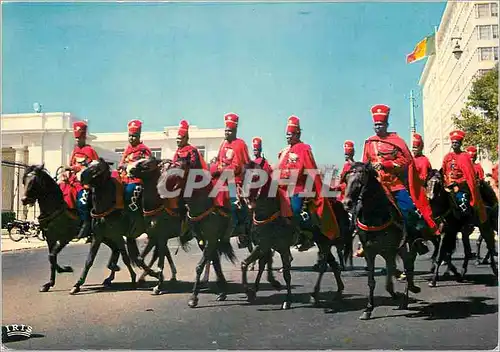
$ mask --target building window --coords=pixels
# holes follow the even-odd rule
[[[494,47],[493,50],[494,60],[498,61],[498,47]]]
[[[490,15],[490,8],[489,4],[477,4],[476,7],[476,18],[480,18],[489,17]]]
[[[492,34],[494,39],[495,39],[499,37],[498,34],[498,25],[493,25],[492,28]]]
[[[477,27],[479,27],[478,34],[478,39],[487,40],[487,39],[491,39],[491,26],[489,25],[481,25]]]
[[[124,152],[124,148],[118,148],[114,150],[118,155],[119,153],[120,158],[121,158]]]
[[[493,48],[491,47],[480,47],[479,49],[478,47],[479,53],[479,59],[480,61],[484,61],[493,60]]]
[[[206,159],[206,150],[205,146],[196,146],[196,147],[199,151],[201,155],[204,160]]]
[[[151,148],[152,155],[155,159],[159,160],[161,159],[162,151],[161,153],[161,148]]]
[[[491,16],[496,17],[498,17],[498,3],[491,3]]]

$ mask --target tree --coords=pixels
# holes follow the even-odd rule
[[[473,81],[466,105],[461,111],[459,116],[453,116],[453,120],[455,125],[466,133],[464,145],[477,145],[482,149],[488,150],[488,157],[492,162],[498,159],[497,147],[498,143],[498,62],[493,69],[480,76]]]

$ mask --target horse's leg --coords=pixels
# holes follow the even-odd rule
[[[483,238],[480,234],[478,238],[476,241],[476,247],[477,251],[476,258],[476,265],[480,265],[481,263],[481,258],[480,254]]]
[[[393,276],[395,275],[396,269],[396,258],[397,252],[393,253],[386,253],[385,257],[384,258],[386,262],[386,281],[385,288],[392,298],[396,300],[399,298],[397,294],[394,289]]]
[[[434,247],[434,249],[430,259],[432,264],[431,263],[430,273],[434,273],[437,259],[439,252],[440,241],[434,238],[430,241],[433,243]]]
[[[323,276],[327,269],[327,252],[326,254],[327,249],[323,243],[317,243],[319,249],[318,256],[318,261],[317,265],[318,275],[316,283],[314,287],[314,291],[311,295],[311,301],[315,306],[319,305],[319,294],[322,280]]]
[[[498,275],[498,270],[494,255],[496,248],[495,238],[494,237],[495,235],[491,227],[487,221],[486,223],[482,224],[480,224],[479,228],[482,236],[486,243],[488,252],[491,253],[490,258],[490,266],[496,278]]]
[[[225,301],[227,298],[227,281],[224,276],[220,259],[220,257],[219,252],[218,254],[216,250],[214,250],[212,255],[213,261],[214,270],[217,276],[217,285],[219,289],[219,293],[216,299],[218,301]]]
[[[336,250],[339,261],[338,265],[341,271],[345,271],[345,263],[343,257],[343,252],[342,247],[340,244],[334,247],[336,247]]]
[[[177,280],[176,274],[177,276],[177,270],[170,251],[168,245],[168,239],[167,242],[165,244],[165,249],[166,257],[171,269],[171,277],[170,282],[176,282]]]
[[[279,291],[283,288],[282,287],[281,283],[277,280],[275,279],[273,271],[273,260],[274,252],[271,248],[268,253],[267,266],[267,279],[268,281],[275,290]]]
[[[119,259],[120,253],[119,249],[115,242],[108,238],[104,238],[102,242],[108,246],[111,249],[112,253],[109,260],[108,264],[108,268],[111,272],[109,276],[103,281],[102,285],[106,287],[106,286],[110,286],[112,282],[115,278],[115,273],[117,268],[118,268],[117,264]]]
[[[159,295],[161,291],[161,286],[164,280],[164,276],[163,272],[164,268],[165,258],[167,254],[167,250],[169,252],[167,246],[167,242],[166,237],[162,234],[158,234],[156,243],[158,251],[158,267],[159,271],[157,272],[158,280],[157,285],[153,289],[153,295]]]
[[[420,287],[416,286],[414,282],[414,265],[417,255],[414,249],[410,248],[409,243],[405,243],[400,250],[400,254],[402,254],[403,264],[406,272],[407,288],[410,291],[415,294],[420,293],[421,291]]]
[[[375,254],[371,253],[371,249],[367,250],[369,248],[364,248],[365,259],[367,264],[368,270],[368,279],[369,293],[368,302],[366,307],[363,313],[360,317],[361,320],[366,320],[370,319],[374,308],[374,291],[376,282],[375,281],[374,270],[375,258]]]
[[[136,274],[133,269],[132,266],[132,262],[130,257],[128,254],[126,246],[125,241],[122,236],[119,236],[115,242],[116,243],[117,243],[118,248],[122,256],[122,259],[124,263],[129,271],[132,285],[135,286],[136,284]]]
[[[282,309],[286,310],[291,308],[292,295],[291,290],[291,268],[292,256],[288,245],[285,249],[281,250],[280,254],[282,259],[283,267],[283,276],[286,284],[287,292],[286,298],[282,305]]]
[[[247,302],[253,302],[256,297],[256,292],[249,287],[248,282],[247,274],[249,265],[254,262],[258,259],[260,259],[262,253],[260,249],[260,245],[257,245],[253,250],[251,254],[241,262],[242,282],[243,289],[247,297]],[[260,265],[259,270],[260,272]]]
[[[443,244],[444,240],[444,236],[446,236],[446,233],[442,234],[441,233],[438,249],[438,254],[437,259],[435,263],[433,274],[431,279],[429,283],[428,284],[429,287],[436,287],[436,283],[438,279],[439,274],[439,270],[443,260],[444,254],[444,249]]]
[[[342,270],[338,264],[334,256],[330,253],[328,253],[327,257],[327,261],[329,265],[333,272],[337,285],[337,296],[339,297],[341,296],[343,292],[345,287],[341,277],[341,270]]]
[[[69,293],[73,295],[81,291],[80,287],[84,284],[89,271],[92,266],[101,244],[102,240],[101,236],[94,235],[92,238],[90,250],[82,273],[79,279],[73,287]]]
[[[50,280],[41,287],[39,291],[44,292],[50,291],[48,290],[55,285],[56,272],[58,268],[57,259],[57,254],[65,247],[68,242],[62,244],[53,240],[47,239],[49,253],[48,257],[50,265]],[[72,271],[72,267],[68,267]],[[66,272],[70,272],[69,270]]]
[[[205,266],[206,266],[207,262],[210,264],[209,251],[209,246],[207,245],[204,249],[202,253],[202,257],[196,267],[196,276],[192,294],[188,302],[188,306],[192,308],[196,307],[198,304],[199,299],[198,299],[200,280],[201,275]]]
[[[247,248],[250,254],[253,250],[253,246],[252,241],[249,240]],[[255,270],[255,262],[252,262],[249,267],[250,272]]]
[[[159,257],[158,251],[158,247],[156,246],[154,250],[148,265],[151,268]],[[149,245],[151,241],[148,241],[148,243],[141,254],[142,258],[145,258],[149,253],[154,246],[154,244]],[[145,282],[145,279],[148,274],[147,274],[144,270],[138,280],[138,282],[142,284],[143,283]]]

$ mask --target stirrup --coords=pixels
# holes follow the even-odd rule
[[[303,222],[307,222],[310,218],[309,214],[305,211],[303,211],[299,214],[303,221]]]

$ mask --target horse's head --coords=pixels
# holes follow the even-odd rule
[[[80,181],[83,186],[88,186],[93,187],[98,186],[111,177],[111,173],[110,166],[102,157],[97,160],[92,161],[86,169],[81,172]]]
[[[377,172],[373,167],[371,163],[354,162],[351,167],[344,177],[345,177],[346,186],[345,193],[343,201],[344,208],[348,211],[352,211],[355,205],[362,195],[364,190],[370,181],[371,180],[376,181],[377,176]]]
[[[157,185],[158,194],[159,194],[161,198],[171,198],[170,192],[174,192],[179,189],[183,189],[184,185],[184,177],[186,173],[186,169],[182,168],[181,163],[167,159],[157,164],[157,167],[161,170],[161,174],[158,180]]]
[[[440,170],[432,169],[429,173],[429,175],[426,186],[426,196],[430,202],[431,201],[434,200],[443,189],[443,178],[442,171]]]
[[[40,197],[43,194],[50,192],[51,188],[57,185],[53,178],[50,176],[44,167],[44,164],[40,165],[34,165],[28,166],[25,170],[22,181],[24,188],[24,194],[21,200],[23,205],[33,205]]]
[[[247,190],[246,201],[250,209],[254,208],[257,200],[263,192],[266,194],[268,188],[269,189],[272,177],[264,168],[265,159],[261,159],[263,160],[259,163],[254,162],[256,161],[251,161],[243,166],[243,185],[252,185],[252,187]]]
[[[131,176],[135,178],[143,179],[148,177],[152,172],[160,169],[163,164],[161,160],[155,158],[155,157],[151,156],[151,157],[141,159],[132,163],[127,166],[127,173]]]

